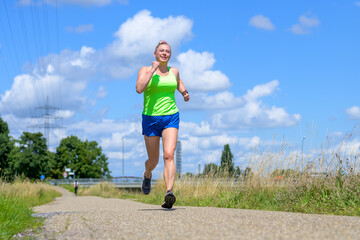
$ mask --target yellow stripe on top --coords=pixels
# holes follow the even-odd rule
[[[177,82],[176,77],[172,71],[170,67],[168,67],[169,71],[168,75],[164,76],[159,76],[158,74],[154,73],[144,93],[144,102],[143,115],[153,116],[170,115],[177,113],[178,111],[175,100],[175,91],[177,88]]]

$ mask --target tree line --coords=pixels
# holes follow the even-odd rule
[[[225,144],[222,152],[220,166],[214,163],[206,164],[203,171],[200,175],[222,177],[234,177],[236,178],[243,177],[244,179],[253,175],[252,169],[249,166],[242,170],[239,166],[235,167],[234,165],[233,156],[229,144]],[[295,177],[299,177],[304,174],[300,171],[295,169],[279,169],[275,168],[270,174],[270,177],[276,181],[280,181],[284,178]],[[189,176],[193,174],[187,173]]]
[[[63,178],[62,174],[64,173],[65,167],[70,169],[75,172],[76,178],[96,178],[111,177],[108,165],[108,157],[103,153],[101,148],[96,141],[83,141],[76,136],[70,136],[62,139],[55,152],[49,151],[46,143],[46,139],[41,132],[37,133],[23,132],[19,139],[15,139],[10,136],[8,125],[0,116],[0,177],[9,181],[14,180],[16,176],[20,176],[31,179],[40,179],[41,174],[48,178]]]
[[[243,170],[241,170],[239,166],[235,167],[234,164],[234,157],[231,151],[229,144],[225,144],[222,152],[220,166],[214,163],[210,163],[205,165],[202,175],[224,176],[233,177],[237,178],[241,176],[247,177],[246,176],[250,174],[251,174],[251,168],[248,167]]]

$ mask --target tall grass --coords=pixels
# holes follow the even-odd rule
[[[61,195],[60,193],[52,189],[49,185],[41,183],[32,183],[28,181],[17,181],[13,183],[8,183],[0,181],[0,239],[8,239],[16,233],[21,232],[29,228],[35,228],[41,225],[42,222],[32,216],[34,206],[41,205],[51,201],[56,197]]]

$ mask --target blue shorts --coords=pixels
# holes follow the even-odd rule
[[[179,112],[176,113],[171,115],[158,116],[154,116],[142,115],[142,134],[148,137],[153,136],[157,136],[161,137],[162,135],[162,131],[167,128],[175,128],[179,129],[179,120],[180,122],[179,116]]]

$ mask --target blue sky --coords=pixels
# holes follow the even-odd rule
[[[176,92],[177,101],[181,116],[179,139],[182,143],[183,155],[183,172],[197,173],[199,165],[212,162],[219,164],[223,144],[229,144],[234,155],[235,165],[246,167],[254,154],[251,149],[256,146],[263,149],[272,144],[280,146],[283,139],[293,152],[303,148],[306,153],[315,155],[327,135],[334,148],[338,147],[347,132],[352,130],[360,119],[360,104],[358,95],[360,72],[360,31],[360,1],[205,1],[173,1],[161,2],[122,0],[13,0],[0,3],[0,112],[3,119],[8,122],[12,135],[16,138],[24,131],[40,131],[29,127],[45,121],[34,118],[44,113],[35,107],[44,106],[47,98],[50,105],[58,107],[51,113],[61,118],[50,122],[66,128],[50,130],[50,146],[53,151],[61,138],[71,135],[98,142],[108,157],[113,176],[120,176],[122,171],[122,139],[124,138],[125,175],[141,176],[146,155],[141,129],[142,96],[135,92],[136,75],[141,66],[152,65],[154,48],[159,40],[167,40],[172,47],[171,65],[179,68],[181,77],[191,96],[190,102],[185,103]],[[360,138],[356,127],[353,137],[340,145],[350,151],[359,151]],[[161,173],[163,164],[161,160],[155,174]]]

